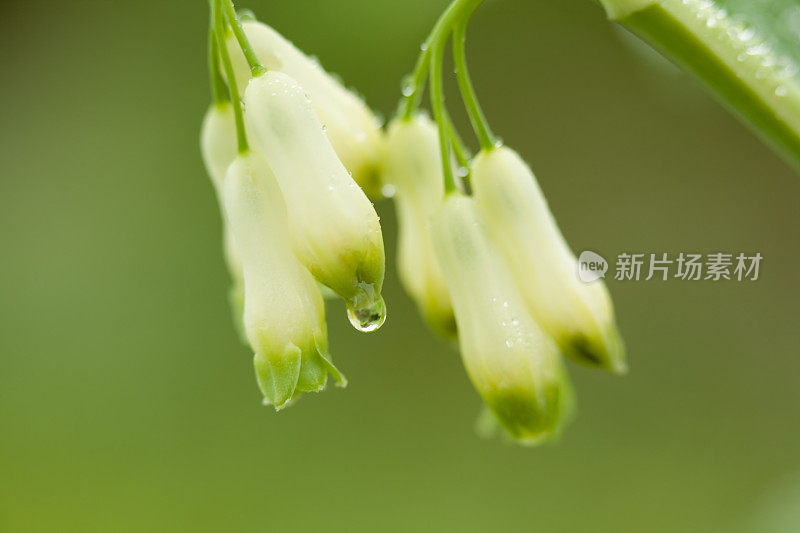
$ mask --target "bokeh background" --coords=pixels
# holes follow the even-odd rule
[[[198,1],[13,1],[0,5],[0,531],[287,531],[800,532],[800,421],[798,175],[688,77],[623,34],[590,0],[488,0],[471,25],[469,49],[473,78],[494,129],[531,162],[573,249],[594,249],[610,258],[621,252],[760,252],[765,257],[759,282],[610,282],[633,371],[623,379],[572,366],[579,402],[578,416],[559,444],[529,450],[476,436],[473,425],[480,406],[454,351],[428,333],[398,285],[393,262],[397,231],[391,202],[379,204],[389,258],[386,292],[390,317],[381,331],[367,336],[351,330],[340,303],[328,303],[328,318],[333,355],[351,385],[306,398],[280,415],[261,405],[248,349],[240,345],[231,325],[216,200],[200,160],[197,132],[209,99],[205,66],[207,5]],[[251,0],[243,3],[362,92],[373,107],[390,117],[421,42],[446,2],[442,0]],[[451,83],[450,108],[460,103]]]

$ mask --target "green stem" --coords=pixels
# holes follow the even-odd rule
[[[454,22],[466,12],[472,13],[483,0],[453,0],[437,21],[434,27],[424,43],[413,72],[409,77],[409,84],[410,92],[405,96],[405,100],[402,106],[404,119],[410,119],[420,102],[424,85],[430,62],[430,58],[433,44],[441,38],[442,34],[449,33]]]
[[[230,95],[234,111],[238,148],[239,153],[244,153],[249,151],[249,147],[246,135],[242,106],[232,64],[225,39],[225,31],[224,16],[222,10],[222,4],[227,0],[216,0],[215,22],[217,41],[220,46],[220,53],[225,74],[228,80],[230,91]]]
[[[466,29],[472,10],[462,18],[455,25],[453,37],[453,54],[458,83],[465,106],[472,126],[479,140],[482,149],[487,150],[495,146],[496,140],[490,128],[480,105],[468,72],[465,49],[466,43]]]
[[[752,31],[745,32],[739,23],[717,5],[690,0],[600,0],[611,18],[615,19],[701,79],[721,100],[740,115],[795,165],[800,169],[800,84],[791,71],[793,65],[781,64],[780,58],[763,45],[763,41]]]
[[[219,54],[219,45],[216,36],[215,24],[216,16],[215,0],[209,0],[210,15],[209,30],[208,55],[208,63],[213,100],[215,105],[220,105],[229,101],[229,96],[227,92],[227,87],[223,78],[220,73]]]
[[[228,21],[251,70],[252,77],[257,77],[265,73],[266,69],[259,61],[243,29],[240,21],[236,13],[234,5],[232,0],[223,0],[222,4],[225,10]]]
[[[447,134],[452,145],[454,154],[458,163],[461,167],[468,168],[469,166],[471,155],[469,150],[466,146],[453,123],[450,115],[445,108],[444,112],[444,116],[447,130]]]
[[[446,195],[457,190],[450,158],[450,145],[445,117],[445,98],[443,90],[442,64],[447,34],[442,34],[432,45],[430,56],[430,96],[434,117],[438,127],[445,191]]]

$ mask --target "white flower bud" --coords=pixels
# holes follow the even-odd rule
[[[204,163],[217,193],[218,197],[221,203],[223,185],[228,168],[237,155],[237,142],[235,126],[235,119],[232,105],[229,101],[219,104],[215,103],[210,106],[204,117],[201,132],[201,152]]]
[[[258,21],[243,22],[243,28],[259,60],[267,69],[285,73],[297,81],[309,96],[320,120],[327,130],[327,135],[343,164],[352,174],[355,180],[370,197],[380,197],[381,183],[379,168],[382,146],[381,122],[360,97],[347,89],[338,81],[324,70],[315,59],[309,58],[272,28]],[[234,39],[231,35],[228,40],[238,85],[243,91],[250,77],[249,66]]]
[[[490,239],[483,219],[473,199],[457,194],[450,194],[445,200],[438,213],[433,217],[432,232],[439,262],[446,274],[446,279],[456,315],[462,357],[471,381],[503,427],[518,441],[533,444],[554,436],[568,416],[572,405],[571,388],[556,344],[535,322],[520,296],[501,253]]]
[[[223,186],[227,169],[237,156],[237,145],[234,114],[231,102],[220,104],[212,104],[204,118],[201,131],[201,151],[204,163],[213,185],[222,212],[222,198]],[[228,229],[223,227],[224,250],[226,259],[230,272],[234,279],[241,278],[241,262],[231,240]]]
[[[598,366],[620,373],[626,370],[624,346],[615,324],[612,302],[605,286],[601,281],[585,284],[578,278],[577,261],[560,232],[533,173],[517,153],[508,148],[502,147],[479,153],[473,163],[471,181],[475,197],[484,214],[494,236],[503,249],[524,299],[537,320],[558,343],[565,354],[578,362]]]
[[[226,217],[242,260],[245,287],[244,322],[248,341],[255,353],[254,362],[258,382],[267,403],[281,409],[301,393],[323,390],[329,372],[342,385],[345,379],[333,365],[327,353],[327,338],[323,301],[314,279],[293,254],[289,240],[286,209],[279,188],[269,167],[260,154],[251,151],[237,156],[227,172],[224,187],[224,201]]]
[[[251,143],[264,154],[278,181],[287,205],[293,245],[296,255],[319,281],[341,296],[347,303],[351,321],[357,328],[368,331],[378,328],[385,318],[385,306],[380,294],[384,276],[385,262],[382,233],[378,217],[372,204],[345,169],[324,132],[322,126],[301,86],[289,76],[281,72],[270,71],[250,81],[244,95]]]
[[[446,337],[452,338],[456,336],[455,318],[445,280],[437,260],[430,231],[430,219],[444,198],[444,183],[437,127],[425,114],[419,114],[408,120],[399,117],[389,125],[384,166],[384,179],[395,187],[396,192],[394,198],[399,221],[398,248],[398,269],[401,282],[416,304],[432,329]]]
[[[220,211],[224,212],[223,199],[223,186],[227,170],[236,157],[238,151],[233,107],[229,101],[221,104],[214,103],[210,106],[204,118],[201,131],[201,152],[205,166],[213,184],[220,207]],[[229,299],[235,324],[240,336],[244,339],[243,313],[244,307],[242,265],[229,228],[223,218],[223,248],[225,260],[232,280],[232,285],[229,291]]]

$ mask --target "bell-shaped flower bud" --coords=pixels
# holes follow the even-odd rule
[[[473,199],[459,194],[451,194],[445,200],[432,222],[432,232],[439,262],[444,270],[458,325],[460,349],[465,366],[472,382],[499,422],[513,438],[523,443],[535,444],[554,436],[568,417],[572,406],[572,393],[557,345],[536,323],[520,295],[502,253],[491,240],[483,218]]]
[[[427,115],[419,114],[409,119],[398,117],[392,122],[388,129],[384,170],[384,180],[395,187],[395,202],[399,223],[398,246],[397,252],[399,277],[405,289],[416,303],[421,313],[433,330],[447,338],[454,338],[457,334],[454,314],[444,276],[437,260],[430,231],[430,219],[444,198],[444,183],[437,127]]]
[[[473,162],[471,181],[475,197],[485,216],[494,237],[503,249],[524,299],[538,322],[558,343],[565,355],[579,362],[601,367],[620,374],[626,371],[624,346],[615,323],[612,302],[603,281],[584,283],[579,279],[577,261],[559,230],[545,198],[531,170],[515,151],[505,147],[499,147],[479,154]]]
[[[201,152],[204,163],[217,193],[220,203],[222,198],[222,188],[227,170],[237,155],[237,143],[235,125],[235,119],[232,104],[227,101],[223,103],[213,103],[207,111],[204,117],[201,130]]]
[[[248,342],[255,353],[254,362],[258,383],[267,403],[281,409],[303,392],[321,391],[325,386],[329,372],[340,385],[345,383],[344,377],[333,365],[327,352],[327,338],[323,301],[314,279],[293,254],[288,234],[286,209],[277,183],[268,165],[260,154],[252,151],[237,156],[227,172],[224,187],[224,201],[226,217],[242,261],[245,287],[244,322]]]
[[[223,186],[227,170],[236,157],[237,153],[237,144],[233,109],[230,101],[222,104],[213,104],[208,110],[204,118],[201,131],[201,151],[206,170],[211,178],[222,213],[222,202]],[[231,274],[234,279],[241,279],[241,262],[233,244],[229,231],[225,226],[223,235],[225,256]]]
[[[381,197],[381,176],[379,170],[383,141],[380,121],[360,96],[344,87],[341,82],[326,72],[316,60],[307,56],[272,28],[258,21],[245,21],[243,28],[258,59],[267,69],[285,73],[297,81],[308,95],[320,120],[325,127],[327,135],[343,164],[352,174],[354,179],[370,197],[377,198]],[[231,35],[228,43],[239,88],[244,90],[250,77],[249,66],[234,39]]]
[[[372,204],[345,169],[324,132],[323,127],[302,88],[296,81],[284,73],[270,71],[250,81],[245,93],[248,127],[252,144],[265,156],[278,181],[288,209],[289,223],[295,254],[320,282],[338,294],[346,301],[351,322],[360,330],[371,331],[380,326],[385,318],[385,305],[381,296],[385,265],[383,239],[378,217]]]
[[[228,102],[211,104],[204,118],[201,130],[201,152],[205,166],[213,184],[220,207],[223,213],[223,186],[228,168],[237,156],[237,145],[234,114],[232,104]],[[229,291],[229,299],[235,324],[241,337],[244,338],[243,318],[244,289],[242,273],[242,265],[229,228],[223,219],[223,247],[225,260],[232,280],[232,285]]]

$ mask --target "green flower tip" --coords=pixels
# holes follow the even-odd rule
[[[603,334],[596,338],[592,338],[580,333],[574,334],[561,343],[561,347],[565,355],[574,361],[591,367],[600,368],[619,375],[628,374],[628,367],[624,342],[616,326],[610,326]]]
[[[325,349],[317,343],[313,347],[303,350],[290,342],[281,354],[275,354],[272,358],[268,355],[257,353],[254,357],[254,363],[258,384],[264,396],[264,404],[274,406],[277,412],[288,406],[303,393],[321,391],[325,389],[329,372],[340,387],[346,387],[347,381],[343,374],[333,365]]]
[[[481,437],[488,438],[499,435],[512,442],[525,446],[534,446],[557,441],[573,416],[575,404],[574,393],[568,380],[565,376],[543,389],[535,392],[528,388],[497,390],[485,396],[487,406],[482,412],[476,424],[476,430]]]
[[[438,302],[426,302],[419,307],[425,321],[432,331],[447,340],[457,340],[458,334],[458,330],[455,316],[451,306],[444,307],[435,304]]]

